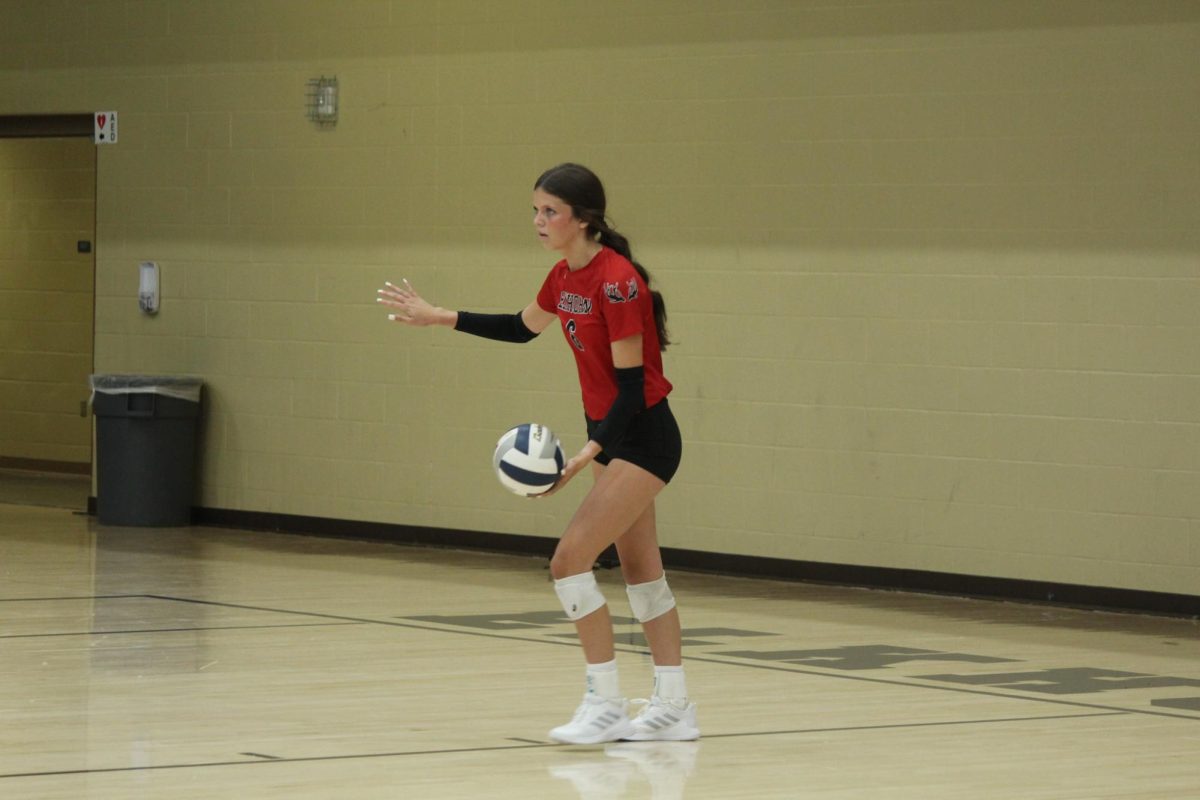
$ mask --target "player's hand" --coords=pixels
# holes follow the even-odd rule
[[[455,313],[432,305],[419,295],[406,278],[400,286],[387,282],[377,293],[377,302],[395,310],[388,318],[393,321],[419,327],[437,324],[447,324],[448,316]]]
[[[600,446],[595,442],[589,440],[580,453],[567,461],[559,478],[550,490],[535,496],[540,497],[551,496],[560,490],[576,475],[590,464],[601,450]]]

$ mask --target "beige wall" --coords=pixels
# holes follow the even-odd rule
[[[677,344],[666,362],[686,439],[685,466],[659,504],[663,544],[702,550],[1193,593],[1200,578],[1200,2],[689,2],[520,4],[512,2],[272,2],[164,2],[27,4],[0,33],[0,112],[119,109],[121,143],[100,149],[97,369],[199,373],[210,381],[202,501],[206,506],[555,536],[585,484],[547,502],[525,502],[503,494],[488,471],[491,443],[511,423],[534,418],[562,431],[569,449],[581,446],[581,410],[569,355],[555,333],[522,348],[388,325],[372,298],[382,280],[408,277],[433,300],[454,307],[514,311],[531,299],[552,259],[531,238],[529,187],[540,169],[569,158],[591,164],[608,182],[612,214],[666,292]],[[303,116],[305,79],[337,75],[344,109],[336,130],[318,132]],[[156,319],[135,310],[136,264],[150,258],[163,265],[164,305]]]
[[[91,460],[91,431],[88,419],[80,415],[80,403],[87,399],[93,352],[93,255],[77,253],[77,241],[94,239],[96,156],[90,141],[66,139],[0,139],[0,458],[88,465]]]

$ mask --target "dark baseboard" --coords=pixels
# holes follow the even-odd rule
[[[81,475],[91,475],[91,462],[72,462],[0,456],[0,468],[36,472]]]
[[[1096,610],[1102,610],[1200,618],[1200,596],[1106,587],[1099,587],[1008,578],[969,575],[897,568],[801,561],[663,548],[664,561],[683,569],[731,575],[923,593],[993,600],[1024,602]]]
[[[350,539],[453,549],[467,549],[508,554],[532,555],[548,557],[553,553],[555,541],[542,537],[492,533],[396,524],[312,517],[275,513],[194,507],[192,517],[195,525],[311,535],[332,538]]]
[[[905,569],[827,563],[708,552],[676,548],[663,548],[663,559],[669,569],[745,577],[1021,602],[1090,609],[1200,618],[1200,595],[1189,595]],[[544,537],[323,518],[261,512],[194,507],[192,522],[196,525],[266,531],[419,546],[550,557],[557,541]],[[603,568],[617,565],[612,547],[598,559]],[[95,498],[88,498],[89,513],[95,514]]]

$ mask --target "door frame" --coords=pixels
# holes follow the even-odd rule
[[[94,118],[92,113],[75,114],[0,115],[0,138],[51,138],[92,137],[94,128]]]

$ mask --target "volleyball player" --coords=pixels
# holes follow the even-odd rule
[[[691,740],[699,737],[694,703],[689,700],[681,659],[681,628],[674,598],[667,584],[657,539],[654,499],[674,475],[681,457],[681,436],[666,398],[672,387],[664,375],[661,354],[668,342],[662,296],[649,288],[649,273],[632,259],[628,241],[605,221],[606,196],[600,179],[584,166],[568,163],[549,169],[536,180],[533,193],[534,227],[543,246],[564,256],[551,270],[533,301],[517,314],[481,314],[432,306],[405,280],[400,287],[389,283],[379,291],[379,301],[396,310],[389,318],[411,326],[445,325],[468,334],[524,344],[558,320],[576,360],[583,398],[588,440],[578,454],[568,460],[552,494],[590,465],[595,481],[562,535],[550,563],[556,594],[578,633],[586,663],[586,690],[572,720],[550,731],[550,738],[565,743],[588,744],[620,740]],[[598,555],[615,542],[632,611],[641,624],[654,661],[654,696],[633,720],[619,686],[610,613],[592,571]]]

